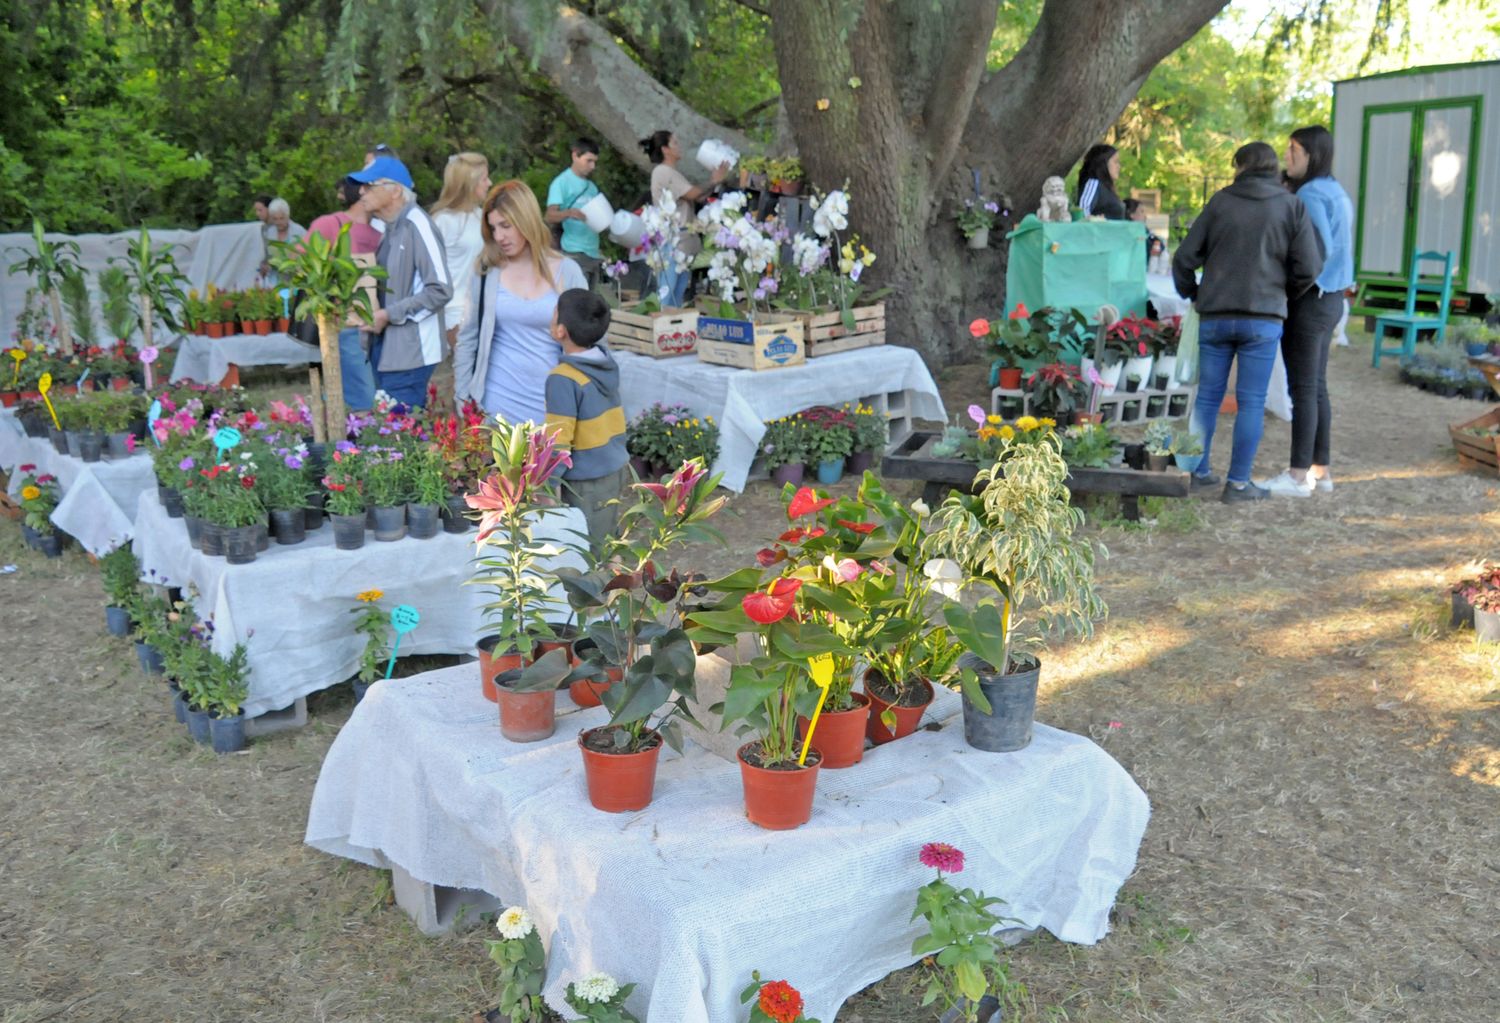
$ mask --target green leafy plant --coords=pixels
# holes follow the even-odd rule
[[[403,465],[404,473],[403,485],[410,502],[419,505],[442,505],[448,493],[448,488],[444,475],[444,460],[436,448],[428,446],[407,450]]]
[[[1201,436],[1191,431],[1182,431],[1175,434],[1171,440],[1170,453],[1174,455],[1181,455],[1185,457],[1200,456],[1203,452],[1203,445]]]
[[[1173,432],[1171,426],[1165,422],[1159,420],[1147,424],[1143,438],[1147,453],[1156,456],[1164,456],[1170,454],[1173,437]]]
[[[206,676],[202,692],[205,704],[201,709],[207,710],[215,717],[222,719],[237,717],[242,711],[244,702],[248,697],[248,652],[244,643],[237,643],[227,659],[211,650],[206,651]]]
[[[365,515],[367,503],[364,487],[364,467],[363,452],[345,440],[333,453],[322,483],[327,493],[325,507],[330,515]]]
[[[1110,466],[1119,450],[1119,443],[1106,424],[1099,423],[1070,426],[1062,434],[1062,454],[1066,463],[1071,466],[1100,468]]]
[[[1088,401],[1088,385],[1080,378],[1078,367],[1059,362],[1043,365],[1028,380],[1034,412],[1056,419],[1080,408]]]
[[[55,477],[48,474],[24,476],[18,492],[26,526],[41,534],[50,535],[55,531],[49,515],[56,507],[60,497]]]
[[[86,348],[96,345],[96,331],[86,275],[82,268],[72,267],[62,274],[58,287],[62,303],[65,308],[70,327],[76,341]]]
[[[139,322],[142,333],[142,348],[153,347],[154,323],[159,316],[169,330],[177,327],[176,312],[186,297],[181,287],[187,280],[177,267],[171,252],[178,246],[170,244],[155,247],[151,242],[148,229],[143,227],[135,240],[130,243],[125,258],[114,257],[109,262],[123,270],[140,310]]]
[[[927,843],[918,856],[924,865],[937,869],[939,876],[919,889],[912,919],[924,918],[930,931],[914,941],[911,954],[931,958],[935,967],[921,1004],[929,1005],[941,999],[945,1008],[958,1008],[967,1023],[977,1023],[980,999],[992,992],[1008,1000],[1013,986],[1006,967],[999,958],[1000,940],[993,932],[1007,921],[991,909],[1004,901],[967,888],[958,889],[943,876],[964,870],[964,853],[945,843]]]
[[[809,457],[809,426],[798,416],[790,416],[767,422],[760,446],[767,471],[788,465],[806,464]]]
[[[357,616],[354,628],[355,632],[365,637],[365,646],[361,652],[357,678],[363,683],[368,684],[381,678],[390,655],[389,642],[392,628],[389,613],[378,604],[385,594],[377,588],[358,593],[359,606],[350,609],[351,613]]]
[[[501,938],[487,941],[489,955],[499,969],[498,978],[500,984],[499,1011],[513,1023],[540,1023],[548,1016],[541,993],[545,978],[546,966],[545,955],[540,939],[530,915],[523,908],[512,906],[500,914],[496,926]]]
[[[127,608],[138,589],[140,574],[140,564],[127,544],[116,548],[100,559],[101,575],[108,605],[114,607]]]
[[[24,257],[7,267],[10,274],[24,273],[33,277],[40,292],[46,295],[51,306],[52,320],[57,329],[61,351],[66,355],[72,355],[74,347],[68,323],[63,314],[61,291],[68,276],[82,273],[79,263],[80,250],[77,244],[68,240],[48,242],[41,220],[33,218],[32,227],[33,252],[12,247],[11,252],[21,252]]]
[[[807,432],[807,456],[809,463],[844,460],[852,451],[854,444],[854,433],[849,427],[841,423],[835,424],[814,424]]]

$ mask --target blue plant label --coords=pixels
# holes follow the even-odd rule
[[[152,403],[148,411],[147,421],[148,427],[148,431],[156,445],[160,448],[161,442],[157,437],[154,430],[155,423],[160,419],[163,411],[161,401],[156,398]]]
[[[278,294],[282,301],[283,311],[283,317],[290,318],[290,302],[292,295],[291,289],[287,288],[283,288],[279,290]]]
[[[391,622],[394,629],[398,634],[409,632],[416,628],[420,620],[420,615],[416,608],[409,605],[399,605],[391,610]]]
[[[81,373],[77,381],[80,386],[89,376],[91,371],[91,367],[88,367]]]
[[[238,445],[242,439],[239,431],[231,427],[222,427],[214,434],[214,442],[221,455],[226,451]]]

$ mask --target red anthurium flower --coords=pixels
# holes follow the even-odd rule
[[[840,526],[851,530],[862,535],[867,535],[873,532],[878,527],[876,523],[866,522],[853,522],[843,519],[837,519],[836,524]]]
[[[756,591],[746,595],[742,600],[742,608],[750,619],[759,624],[771,624],[784,618],[793,610],[795,603],[795,594],[802,584],[800,580],[787,578],[778,578],[773,583],[769,592]]]
[[[780,548],[764,548],[756,553],[756,560],[761,567],[769,567],[778,563],[787,558],[787,554],[785,550]]]
[[[793,520],[815,513],[835,503],[833,498],[818,499],[815,492],[811,488],[803,487],[797,490],[790,503],[787,511],[788,519]]]
[[[1010,319],[1024,319],[1029,318],[1030,314],[1024,303],[1018,303],[1010,315]]]

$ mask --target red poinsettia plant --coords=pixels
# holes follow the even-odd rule
[[[741,994],[741,1004],[751,1004],[750,1023],[819,1023],[819,1021],[803,1015],[804,1004],[801,993],[785,980],[762,981],[759,971],[753,971],[752,982]]]

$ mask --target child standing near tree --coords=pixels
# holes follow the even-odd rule
[[[597,545],[614,532],[618,519],[618,499],[626,481],[628,455],[625,444],[626,423],[620,399],[618,366],[603,341],[610,322],[610,310],[603,298],[589,290],[576,288],[562,292],[557,303],[550,333],[563,350],[558,364],[547,376],[545,391],[546,426],[555,432],[558,446],[571,450],[572,464],[563,474],[563,500],[584,512],[591,540]]]

